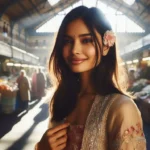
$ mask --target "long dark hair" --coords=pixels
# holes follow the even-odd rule
[[[54,74],[57,80],[58,86],[55,92],[51,102],[52,117],[52,121],[56,121],[56,122],[60,121],[70,114],[73,110],[75,108],[78,92],[79,94],[80,87],[79,74],[71,71],[65,62],[62,55],[62,51],[64,44],[64,35],[66,31],[66,29],[69,23],[77,19],[82,19],[88,28],[91,33],[92,34],[95,45],[96,53],[97,55],[96,62],[98,62],[98,50],[100,49],[101,53],[100,56],[102,54],[102,50],[95,33],[94,30],[96,29],[97,32],[103,37],[105,32],[108,30],[112,30],[112,29],[109,23],[102,12],[97,8],[91,7],[93,8],[88,8],[84,6],[81,6],[74,9],[66,15],[60,27],[56,40],[53,51],[51,55],[49,63],[50,69]],[[119,80],[120,78],[118,73],[119,71],[118,63],[118,59],[116,47],[115,43],[110,49],[107,55],[105,56],[101,56],[101,60],[100,64],[95,67],[93,71],[91,76],[94,87],[96,92],[101,95],[105,95],[113,93],[125,93],[125,92],[122,87],[123,86],[125,82],[122,85]]]

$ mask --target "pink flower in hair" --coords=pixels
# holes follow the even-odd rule
[[[105,46],[112,47],[114,44],[116,40],[116,37],[113,31],[109,30],[107,30],[104,35],[103,40],[103,42]]]

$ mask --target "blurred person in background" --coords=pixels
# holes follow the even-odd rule
[[[19,77],[18,77],[16,82],[18,83],[18,89],[19,89],[17,93],[17,101],[18,105],[17,106],[19,111],[26,110],[28,111],[29,106],[29,102],[31,99],[30,93],[31,85],[29,80],[26,74],[25,70],[21,70],[20,73]]]
[[[138,66],[137,64],[137,68],[135,72],[135,79],[138,80],[142,79],[146,79],[148,84],[150,84],[150,65],[149,67],[146,61],[144,61],[140,60]]]
[[[42,97],[45,96],[45,91],[46,83],[46,79],[45,75],[39,67],[39,69],[37,75],[37,97],[40,101]]]
[[[150,68],[147,63],[146,61],[141,61],[140,63],[140,67],[139,78],[142,79],[146,79],[150,81]]]
[[[49,72],[46,72],[46,80],[47,84],[46,87],[49,88],[53,86],[52,83],[51,78]]]
[[[32,95],[33,99],[36,98],[37,98],[37,70],[35,69],[32,75],[32,82],[31,80],[32,84]]]
[[[135,81],[135,71],[133,70],[129,70],[129,87],[131,87]]]

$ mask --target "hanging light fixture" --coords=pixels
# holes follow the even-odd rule
[[[133,5],[135,1],[136,0],[123,0],[126,4],[131,5]]]

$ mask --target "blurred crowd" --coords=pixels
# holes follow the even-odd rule
[[[150,68],[147,63],[146,61],[140,61],[138,65],[137,66],[136,70],[132,69],[129,70],[129,85],[132,86],[134,82],[136,82],[138,80],[142,79],[146,79],[149,84],[150,82]]]
[[[27,74],[25,70],[21,70],[19,75],[16,81],[18,85],[18,88],[16,100],[16,105],[17,110],[21,111],[23,110],[27,110],[28,112],[29,106],[29,102],[30,100],[34,100],[36,99],[40,100],[45,96],[46,92],[45,89],[51,86],[50,81],[49,75],[44,73],[41,68],[37,70],[35,69],[30,77]]]

